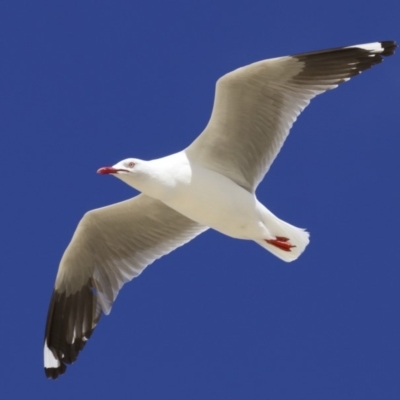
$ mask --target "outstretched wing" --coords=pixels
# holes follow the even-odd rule
[[[140,274],[152,262],[191,240],[208,228],[185,217],[157,200],[142,194],[134,198],[120,203],[88,212],[81,220],[61,261],[48,313],[45,335],[44,360],[46,376],[54,379],[66,371],[66,364],[74,362],[92,333],[102,313],[108,314],[119,291],[124,284]]]
[[[265,60],[240,68],[221,77],[217,83],[213,110],[208,125],[202,133],[186,150],[190,159],[226,176],[247,190],[253,192],[268,170],[283,144],[293,124],[298,116],[315,96],[337,86],[363,71],[383,61],[383,56],[391,56],[397,46],[392,40],[339,48]]]

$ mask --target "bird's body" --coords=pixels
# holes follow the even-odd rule
[[[231,237],[242,239],[251,239],[266,234],[266,229],[262,230],[259,223],[261,219],[258,207],[258,202],[254,194],[247,191],[226,177],[203,166],[190,162],[184,151],[175,155],[184,163],[177,163],[186,174],[179,174],[173,189],[166,192],[158,200],[187,217],[201,224],[209,227]]]
[[[189,218],[201,224],[209,227],[231,237],[239,239],[260,239],[264,237],[269,238],[269,233],[267,229],[262,223],[261,210],[262,206],[255,197],[254,193],[250,193],[226,177],[203,166],[192,163],[190,167],[190,174],[191,178],[189,183],[185,180],[178,182],[176,190],[162,198],[158,198],[165,204]]]
[[[384,56],[391,56],[397,46],[394,41],[384,41],[263,60],[235,70],[221,77],[217,83],[213,110],[209,123],[201,134],[189,147],[177,153],[151,161],[129,158],[109,167],[100,168],[100,174],[112,174],[142,193],[138,196],[120,203],[90,211],[81,220],[70,243],[61,260],[49,309],[45,334],[44,359],[46,376],[54,379],[66,371],[66,365],[75,361],[95,328],[102,313],[108,314],[122,286],[140,274],[149,264],[211,228],[233,238],[252,240],[284,261],[292,261],[298,258],[309,243],[309,233],[279,219],[257,200],[256,190],[283,144],[295,120],[314,97],[348,80],[352,77],[382,61]]]
[[[279,219],[257,200],[255,193],[247,190],[225,176],[191,160],[186,151],[181,152],[158,159],[149,161],[140,160],[140,167],[145,170],[147,174],[117,174],[119,178],[129,185],[149,196],[158,200],[188,218],[202,225],[213,229],[228,236],[238,239],[254,240],[268,249],[285,261],[291,261],[297,258],[308,243],[308,233]],[[264,240],[273,240],[277,237],[293,237],[294,241],[289,242],[294,246],[290,252],[274,251],[275,249]]]

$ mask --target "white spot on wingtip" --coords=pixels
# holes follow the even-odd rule
[[[53,353],[52,352],[48,347],[47,345],[47,341],[45,341],[44,348],[44,366],[46,369],[53,368],[58,368],[60,365],[60,361],[54,357]]]
[[[375,43],[371,43],[356,45],[345,47],[348,48],[357,48],[373,52],[374,53],[381,53],[385,50],[384,49],[380,42],[373,42]],[[370,56],[374,56],[372,53]]]

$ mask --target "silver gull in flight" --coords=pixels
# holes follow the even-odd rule
[[[138,276],[152,262],[188,242],[210,228],[237,239],[252,240],[281,259],[288,262],[297,259],[309,243],[309,234],[304,230],[281,220],[258,201],[255,192],[283,144],[295,120],[314,97],[337,86],[382,61],[384,56],[391,56],[397,46],[394,41],[384,41],[263,60],[233,71],[220,78],[217,83],[213,111],[208,124],[199,137],[185,150],[162,158],[149,161],[131,158],[119,162],[111,167],[100,168],[97,173],[113,175],[142,193],[138,196],[119,203],[87,212],[80,222],[61,260],[49,309],[45,331],[44,360],[46,376],[54,379],[65,372],[67,364],[73,363],[91,335],[102,313],[108,315],[122,285]]]

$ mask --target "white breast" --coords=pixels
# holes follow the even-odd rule
[[[220,174],[195,164],[191,164],[190,172],[192,176],[177,181],[175,187],[168,191],[166,196],[159,199],[169,206],[189,218],[223,233],[229,236],[240,238],[251,238],[260,233],[260,219],[258,211],[258,202],[254,195],[250,193],[229,179]],[[265,230],[261,227],[261,231]]]

